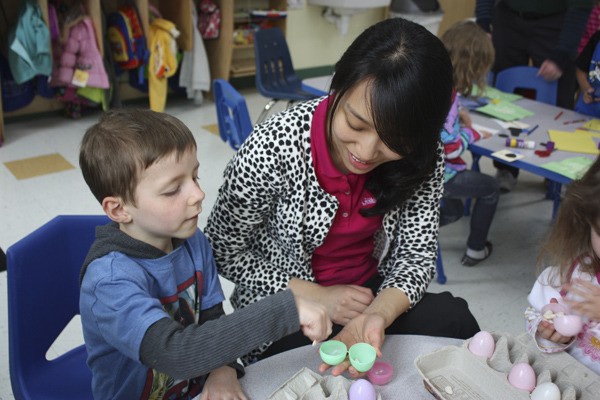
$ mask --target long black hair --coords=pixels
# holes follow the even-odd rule
[[[329,106],[328,115],[329,134],[331,135],[333,116],[342,99],[353,87],[362,82],[368,83],[372,116],[376,131],[383,142],[393,151],[402,156],[401,160],[386,162],[375,169],[367,181],[367,188],[377,199],[377,203],[373,208],[360,210],[364,216],[383,214],[403,202],[413,194],[416,188],[434,172],[437,158],[441,156],[438,152],[440,132],[450,107],[453,84],[452,67],[447,51],[441,41],[422,26],[401,18],[390,18],[368,28],[355,39],[336,64],[330,88],[332,102]]]

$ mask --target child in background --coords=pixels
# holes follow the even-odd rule
[[[324,340],[331,332],[331,323],[324,308],[294,295],[290,289],[267,298],[231,315],[224,316],[222,304],[224,298],[209,242],[197,226],[204,195],[198,183],[198,164],[195,138],[182,122],[171,116],[146,110],[116,110],[107,113],[85,133],[80,150],[80,165],[86,182],[112,222],[97,228],[96,238],[82,267],[80,309],[89,366],[93,374],[92,385],[94,399],[144,399],[153,398],[190,399],[203,391],[202,399],[246,399],[237,380],[243,373],[243,367],[235,360],[265,341],[278,339],[300,329],[312,340]]]
[[[600,31],[597,31],[590,39],[576,60],[576,76],[579,87],[579,95],[575,107],[575,111],[596,117],[600,117],[600,46],[597,45],[600,41]]]
[[[568,185],[556,221],[542,245],[537,266],[552,265],[541,272],[528,297],[530,306],[525,312],[528,332],[534,337],[540,350],[549,353],[567,350],[571,355],[596,373],[600,373],[600,304],[600,159],[599,157],[582,178]],[[570,307],[570,312],[581,316],[584,323],[580,333],[573,337],[565,337],[556,332],[552,323],[544,319],[540,312],[541,308],[550,302],[556,302]]]
[[[468,169],[461,156],[471,143],[491,135],[486,132],[479,132],[472,127],[471,120],[466,110],[459,110],[459,96],[469,97],[475,94],[474,89],[476,84],[481,94],[486,85],[486,78],[494,60],[494,50],[491,40],[474,21],[461,21],[449,28],[442,37],[442,41],[449,53],[453,68],[454,88],[452,105],[441,134],[445,155],[446,165],[444,183],[443,205],[441,209],[440,226],[458,220],[463,214],[463,198],[476,198],[471,215],[470,228],[466,251],[460,263],[465,266],[474,266],[489,257],[492,252],[492,243],[486,239],[495,213],[499,197],[499,188],[496,178]]]

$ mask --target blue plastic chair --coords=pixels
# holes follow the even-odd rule
[[[515,89],[531,89],[535,91],[535,100],[556,106],[558,81],[547,81],[537,74],[540,68],[528,66],[515,66],[498,72],[496,76],[495,87],[503,92],[514,93]]]
[[[92,375],[86,364],[87,353],[84,344],[72,349],[52,360],[46,359],[46,353],[56,339],[73,318],[79,314],[79,274],[85,258],[95,236],[95,227],[109,222],[107,216],[58,216],[7,249],[9,364],[11,384],[15,399],[81,400],[92,399],[91,383]]]
[[[246,102],[244,98],[228,81],[221,79],[215,79],[213,82],[213,91],[216,108],[219,131],[221,139],[229,144],[233,149],[237,151],[253,129]]]
[[[280,28],[271,28],[258,30],[254,35],[254,42],[256,69],[255,85],[263,96],[271,98],[259,116],[257,123],[262,122],[273,105],[280,100],[288,100],[288,107],[294,102],[312,99],[326,94],[326,92],[304,84],[298,77],[294,69],[286,40]]]

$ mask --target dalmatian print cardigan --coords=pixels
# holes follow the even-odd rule
[[[292,277],[315,281],[311,266],[312,253],[324,240],[334,219],[338,205],[336,198],[326,192],[320,187],[315,173],[311,151],[310,135],[312,116],[317,106],[325,97],[299,104],[273,117],[255,129],[226,167],[223,184],[209,218],[205,232],[211,242],[220,274],[236,285],[231,301],[235,308],[240,308],[271,294],[284,290]],[[441,143],[437,150],[437,166],[435,171],[403,205],[387,213],[383,219],[383,228],[376,233],[376,255],[379,260],[378,271],[384,280],[379,290],[390,287],[398,288],[408,296],[412,307],[420,300],[435,273],[440,198],[443,191],[444,164]]]

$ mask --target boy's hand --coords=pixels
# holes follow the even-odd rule
[[[322,305],[295,295],[295,299],[299,317],[301,330],[303,331],[304,335],[314,341],[322,341],[328,338],[332,331],[332,322],[327,313],[326,308]]]
[[[205,383],[200,399],[203,400],[248,400],[242,390],[238,380],[236,370],[228,366],[223,366],[212,371],[209,375]]]
[[[563,285],[563,289],[575,295],[578,300],[566,300],[567,304],[570,306],[571,310],[588,318],[595,321],[600,321],[600,288],[590,282],[577,279],[571,284]]]
[[[320,287],[319,294],[314,300],[326,307],[329,316],[334,323],[344,326],[354,318],[362,314],[374,299],[371,289],[355,285],[334,285],[326,287]]]

